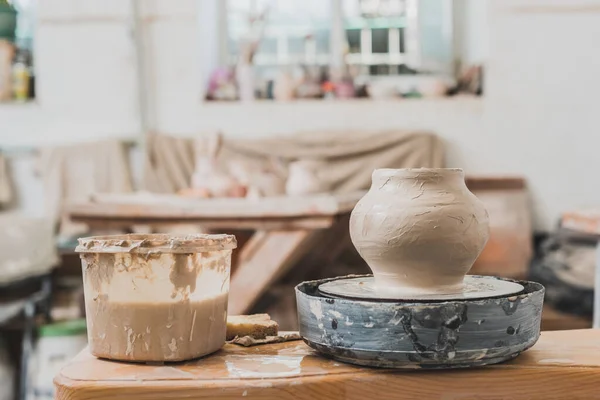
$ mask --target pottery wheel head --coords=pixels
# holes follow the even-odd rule
[[[463,287],[455,292],[435,293],[408,293],[404,294],[400,293],[394,295],[377,292],[373,276],[359,277],[345,277],[327,282],[319,286],[319,289],[323,294],[336,297],[356,299],[373,300],[437,301],[479,299],[517,294],[525,289],[518,283],[493,277],[468,275],[465,277]]]

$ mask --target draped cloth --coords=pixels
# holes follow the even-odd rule
[[[13,201],[13,188],[7,160],[4,155],[0,154],[0,210],[6,207]]]
[[[130,173],[130,169],[126,146],[123,142],[116,140],[106,140],[56,147],[47,147],[40,149],[40,156],[38,162],[38,170],[43,182],[46,217],[58,225],[60,236],[71,236],[87,232],[86,225],[72,223],[66,217],[64,211],[65,206],[70,202],[87,201],[90,195],[97,193],[127,193],[133,190]]]
[[[347,192],[369,188],[373,168],[384,168],[444,167],[444,147],[442,141],[432,133],[412,131],[386,131],[373,133],[357,132],[340,132],[332,131],[299,133],[291,136],[279,136],[257,139],[241,139],[234,137],[225,137],[217,161],[225,168],[233,160],[243,163],[253,169],[262,167],[266,168],[276,159],[284,169],[291,161],[308,159],[320,161],[324,166],[318,170],[318,179],[322,181],[335,192]],[[144,181],[145,189],[153,192],[170,193],[189,187],[194,167],[194,139],[152,134],[147,139]]]

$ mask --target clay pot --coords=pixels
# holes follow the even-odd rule
[[[373,172],[371,189],[357,204],[350,218],[350,236],[356,248],[373,272],[378,292],[390,294],[454,293],[461,290],[463,279],[486,244],[489,235],[488,214],[482,203],[466,188],[462,169],[378,169]]]

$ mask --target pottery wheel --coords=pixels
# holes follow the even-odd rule
[[[380,300],[385,301],[401,300],[410,301],[436,301],[489,298],[516,294],[524,290],[523,285],[512,281],[500,280],[494,277],[467,275],[464,280],[464,285],[462,289],[455,292],[418,294],[411,293],[403,294],[402,293],[394,294],[378,293],[375,286],[375,282],[373,276],[363,277],[353,277],[326,282],[319,286],[319,291],[328,296],[356,299]]]
[[[372,276],[365,275],[334,278],[300,283],[296,288],[300,335],[308,345],[324,355],[344,362],[367,366],[391,368],[428,368],[439,369],[472,367],[498,363],[514,358],[534,344],[539,337],[544,290],[539,283],[490,277],[470,276],[465,290],[455,295],[454,299],[435,297],[435,299],[375,299]]]

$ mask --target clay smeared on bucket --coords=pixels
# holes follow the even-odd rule
[[[81,253],[84,278],[90,352],[98,357],[131,361],[178,361],[196,358],[216,351],[223,345],[225,338],[231,252],[236,245],[235,237],[228,235],[191,235],[180,237],[164,235],[123,235],[80,239],[77,251]]]

